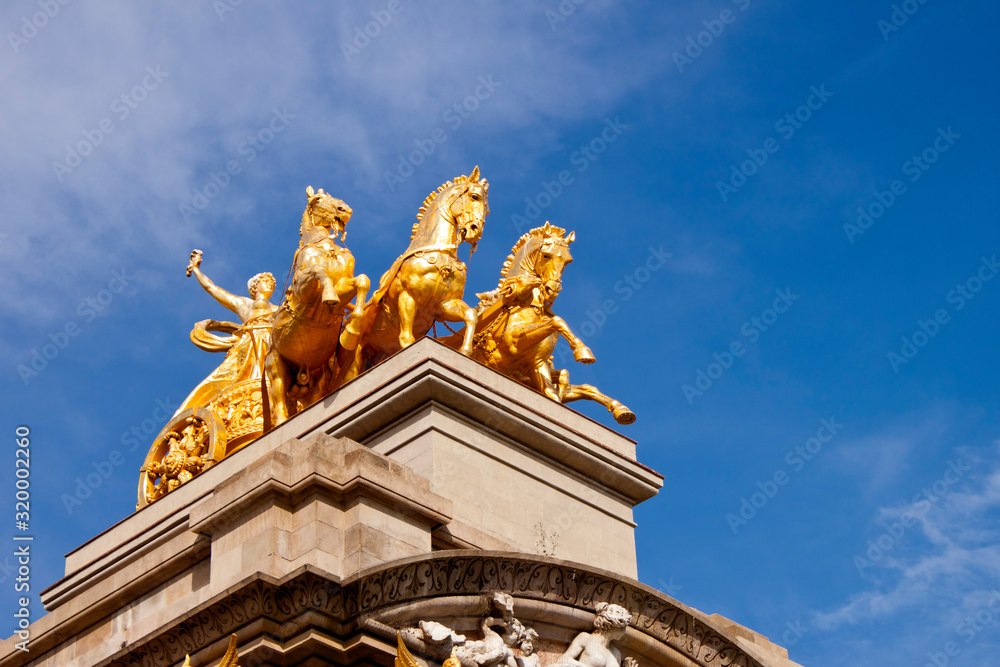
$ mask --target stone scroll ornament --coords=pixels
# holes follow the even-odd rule
[[[399,647],[396,660],[396,667],[411,667],[418,664],[404,645],[404,636],[417,640],[437,659],[446,658],[442,667],[539,667],[540,663],[536,652],[538,635],[536,631],[523,625],[513,614],[513,598],[506,593],[495,592],[491,600],[491,608],[497,615],[487,615],[480,623],[481,640],[470,640],[442,624],[434,621],[421,621],[417,628],[408,628],[398,633]]]

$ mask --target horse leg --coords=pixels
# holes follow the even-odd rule
[[[281,358],[279,353],[272,348],[266,356],[264,362],[264,368],[267,378],[268,397],[270,406],[272,426],[276,427],[289,418],[287,391],[292,382],[292,375],[285,361]]]
[[[342,279],[339,284],[344,292],[350,292],[355,300],[355,305],[352,312],[340,337],[340,345],[347,350],[356,350],[361,337],[361,325],[364,314],[364,303],[370,288],[370,282],[367,276],[362,273],[352,279]]]
[[[458,352],[466,356],[471,356],[473,348],[473,340],[476,333],[478,318],[477,311],[459,299],[453,299],[440,303],[435,314],[444,321],[453,322],[461,321],[465,323],[465,328],[463,342]]]
[[[635,414],[620,402],[607,396],[591,385],[576,385],[568,384],[568,373],[566,383],[562,392],[562,402],[566,403],[582,399],[587,399],[595,401],[605,406],[611,412],[618,423],[625,425],[633,423],[636,418]]]
[[[557,390],[556,384],[553,381],[553,372],[551,364],[548,360],[544,360],[535,366],[534,371],[535,379],[537,387],[535,387],[549,398],[557,402],[562,402],[561,392]]]
[[[401,348],[405,348],[411,345],[415,342],[415,338],[413,334],[413,327],[416,314],[416,301],[407,291],[403,290],[398,297],[399,343]]]
[[[503,336],[503,341],[514,355],[520,350],[526,350],[545,340],[556,331],[553,322],[554,318],[546,317],[543,321],[528,323],[509,324]]]
[[[336,282],[328,273],[324,271],[318,276],[322,290],[321,299],[324,307],[332,311],[339,307],[341,302],[340,298],[338,294]]]
[[[310,383],[304,396],[299,399],[303,409],[304,409],[314,404],[326,395],[331,373],[330,369],[326,366],[322,366],[310,372]]]
[[[567,342],[571,347],[574,353],[574,357],[577,361],[585,364],[594,363],[596,359],[589,347],[585,345],[583,341],[576,336],[561,317],[555,316],[551,319],[554,327]]]
[[[573,350],[575,359],[582,363],[592,363],[596,360],[591,350],[584,344],[582,340],[575,336],[563,319],[557,316],[547,316],[544,320],[536,323],[522,325],[517,327],[510,327],[504,335],[504,341],[510,348],[512,352],[516,354],[518,349],[527,349],[539,343],[555,332],[560,334],[570,345]]]
[[[348,349],[342,345],[338,347],[336,356],[334,358],[339,368],[339,372],[334,380],[334,389],[339,388],[354,378],[360,373],[363,357],[363,351],[362,346],[358,345],[353,349]],[[331,359],[331,365],[335,362]]]

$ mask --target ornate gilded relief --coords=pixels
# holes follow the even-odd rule
[[[156,501],[188,481],[224,456],[226,443],[226,432],[222,421],[206,408],[191,408],[178,413],[155,439],[140,470],[137,510]]]

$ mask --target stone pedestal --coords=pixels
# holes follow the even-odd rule
[[[630,608],[637,617],[622,643],[648,665],[781,665],[781,650],[735,624],[705,616],[637,583],[632,507],[657,493],[662,476],[636,462],[634,442],[426,338],[67,555],[65,577],[41,593],[48,614],[31,625],[30,653],[20,652],[9,639],[0,646],[0,667],[29,665],[174,666],[190,653],[195,666],[216,665],[232,632],[238,635],[242,665],[392,665],[396,629],[433,618],[473,633],[495,590],[514,595],[519,619],[530,620],[541,635],[543,665],[551,663],[576,632],[588,627],[595,603],[608,600]]]

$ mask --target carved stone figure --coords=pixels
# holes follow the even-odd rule
[[[536,652],[538,640],[538,634],[533,628],[525,628],[518,644],[522,656],[516,659],[518,667],[540,667],[540,659]]]
[[[597,614],[592,633],[581,633],[573,641],[568,649],[556,662],[556,667],[637,667],[633,658],[627,658],[623,661],[619,650],[611,643],[622,638],[632,619],[631,614],[624,608],[618,605],[607,603],[599,603],[596,608]]]
[[[487,203],[488,185],[476,166],[470,176],[461,176],[444,184],[426,198],[419,211],[408,248],[382,277],[377,290],[365,306],[364,343],[364,363],[374,364],[410,345],[429,331],[435,321],[465,322],[467,334],[458,349],[464,354],[471,354],[477,312],[463,301],[467,267],[458,257],[458,246],[463,242],[471,244],[474,251],[484,229],[485,219],[489,212]]]
[[[551,308],[562,287],[561,278],[564,268],[574,260],[568,247],[575,239],[575,234],[546,222],[545,226],[533,229],[521,237],[511,251],[501,271],[501,279],[496,290],[479,295],[477,330],[474,339],[473,358],[562,404],[586,398],[599,402],[611,412],[618,423],[629,424],[635,421],[635,414],[620,402],[607,396],[591,385],[574,385],[570,383],[568,370],[555,370],[552,354],[560,336],[570,344],[577,362],[594,363],[594,354],[571,330],[564,320],[553,313]],[[458,336],[451,336],[445,342],[454,347]]]
[[[502,592],[493,592],[489,605],[498,616],[488,615],[479,623],[483,638],[471,641],[444,625],[434,621],[420,621],[417,628],[406,629],[399,632],[400,643],[405,635],[417,640],[427,650],[439,660],[450,654],[456,662],[456,667],[539,667],[538,656],[534,655],[538,635],[534,630],[523,625],[513,614],[513,597]],[[495,628],[503,628],[503,634],[498,633]],[[514,648],[520,650],[521,656],[515,654]]]
[[[354,277],[355,259],[348,249],[337,244],[337,236],[342,243],[346,237],[346,225],[353,211],[346,203],[320,190],[306,189],[308,199],[300,227],[300,246],[293,260],[291,283],[280,308],[274,317],[271,348],[265,359],[272,424],[279,425],[299,409],[307,407],[341,384],[352,364],[360,339],[360,324],[363,312],[362,307],[370,285],[369,279],[363,273]],[[351,308],[351,299],[356,299],[356,304]]]
[[[455,655],[461,660],[463,665],[472,664],[481,667],[493,667],[499,665],[505,665],[509,667],[517,667],[513,652],[506,644],[503,637],[494,630],[492,626],[506,624],[492,617],[487,617],[482,621],[480,626],[484,636],[483,640],[467,642],[455,648]]]
[[[420,621],[418,626],[424,641],[432,644],[439,645],[449,642],[452,644],[463,644],[466,640],[466,636],[458,634],[443,624],[433,621]]]

